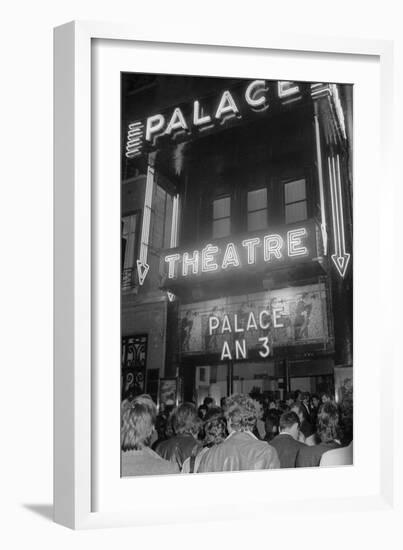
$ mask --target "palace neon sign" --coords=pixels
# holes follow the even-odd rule
[[[209,243],[199,249],[187,250],[175,250],[166,251],[163,257],[163,270],[168,280],[183,278],[184,279],[211,273],[236,271],[245,267],[253,267],[259,265],[279,266],[285,263],[299,259],[311,259],[316,253],[316,228],[312,220],[308,220],[304,225],[287,228],[271,233],[262,233],[228,241],[221,240],[215,243]]]
[[[234,118],[242,118],[242,112],[247,109],[257,112],[264,111],[269,108],[269,86],[266,80],[253,80],[245,88],[241,94],[236,94],[230,90],[223,90],[212,106],[196,98],[184,107],[177,106],[169,113],[156,113],[142,121],[136,121],[128,125],[126,149],[126,157],[133,158],[141,154],[144,143],[155,145],[157,139],[162,136],[170,136],[175,139],[179,134],[191,135],[194,131],[201,132],[213,128],[218,125],[222,126]],[[276,92],[280,100],[284,102],[289,102],[290,98],[300,99],[299,87],[296,83],[278,82]],[[289,84],[294,84],[290,88]]]

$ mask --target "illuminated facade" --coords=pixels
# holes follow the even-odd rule
[[[352,181],[351,152],[352,88],[344,85],[153,75],[122,74],[122,394],[147,391],[157,400],[159,380],[177,377],[179,398],[200,403],[207,394],[218,400],[233,392],[260,392],[281,398],[287,390],[333,391],[337,372],[352,373]]]

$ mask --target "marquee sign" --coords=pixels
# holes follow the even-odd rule
[[[167,282],[175,280],[187,280],[221,273],[238,272],[243,269],[259,269],[276,268],[302,261],[308,261],[318,257],[318,229],[314,220],[307,220],[302,223],[283,226],[271,231],[249,233],[242,236],[223,239],[206,243],[195,249],[170,249],[163,252],[161,261],[162,265],[162,272]]]
[[[237,118],[241,119],[252,112],[263,112],[271,108],[271,102],[273,98],[280,101],[284,104],[301,99],[300,88],[297,83],[284,81],[274,82],[263,80],[254,80],[247,83],[243,89],[223,90],[215,98],[194,99],[185,104],[175,106],[166,112],[155,113],[141,120],[134,121],[128,125],[126,140],[126,158],[135,158],[151,147],[156,145],[158,139],[164,136],[169,139],[187,138],[200,135],[208,130],[224,127],[229,121]]]
[[[252,351],[257,358],[266,359],[271,355],[274,348],[282,346],[294,346],[302,344],[323,344],[329,340],[329,331],[326,312],[326,290],[323,283],[298,286],[240,296],[234,296],[184,305],[180,307],[179,329],[181,340],[181,351],[183,355],[192,355],[219,354],[220,360],[241,360],[250,358]]]

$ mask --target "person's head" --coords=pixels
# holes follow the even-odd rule
[[[305,405],[309,405],[310,397],[310,393],[308,392],[303,392],[301,396],[302,401]]]
[[[199,418],[203,420],[205,417],[207,413],[208,409],[206,406],[206,405],[203,404],[199,406],[198,410],[198,414]]]
[[[204,438],[203,445],[209,447],[220,443],[226,438],[228,434],[227,427],[227,423],[223,413],[222,409],[218,407],[211,407],[207,413],[204,422]]]
[[[291,407],[291,412],[295,413],[297,416],[300,422],[301,423],[302,423],[305,417],[305,412],[303,408],[299,403],[295,402]]]
[[[213,398],[208,396],[204,399],[203,403],[207,409],[215,405],[214,400]]]
[[[256,425],[258,419],[260,419],[262,415],[261,405],[249,396],[244,394],[236,394],[228,398],[226,405],[225,416],[227,420],[229,431],[252,431]]]
[[[294,399],[293,394],[289,393],[287,393],[285,397],[285,402],[288,407],[291,407],[294,403]]]
[[[317,433],[321,441],[325,443],[332,441],[340,437],[339,415],[338,405],[332,401],[328,401],[323,403],[318,413],[317,422]]]
[[[286,433],[292,436],[296,440],[298,440],[299,431],[300,427],[300,421],[298,416],[294,411],[289,411],[282,414],[280,418],[279,427],[281,433]]]
[[[149,395],[140,395],[129,402],[128,400],[123,401],[121,407],[121,445],[123,451],[134,450],[140,450],[149,445],[152,433],[153,433],[156,419],[156,406]]]
[[[320,401],[319,396],[317,394],[313,394],[311,397],[311,402],[313,407],[316,409],[319,407]]]
[[[228,398],[224,396],[220,399],[220,406],[223,411],[226,409],[226,406]]]
[[[301,390],[297,389],[294,393],[294,401],[298,403],[302,401],[302,394]]]
[[[321,402],[324,403],[331,401],[331,397],[328,392],[323,392],[321,395]]]
[[[196,437],[199,431],[201,424],[195,405],[191,403],[184,403],[177,407],[174,411],[172,417],[172,424],[175,434],[190,434]]]

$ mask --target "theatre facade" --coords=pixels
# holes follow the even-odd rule
[[[344,384],[352,384],[353,353],[352,314],[352,89],[351,85],[122,73],[122,161],[121,165],[122,235],[121,270],[122,398],[147,391],[161,405],[186,400],[200,404],[208,394],[217,400],[237,391],[283,399],[285,392],[297,389],[319,392],[326,391],[340,397]]]

